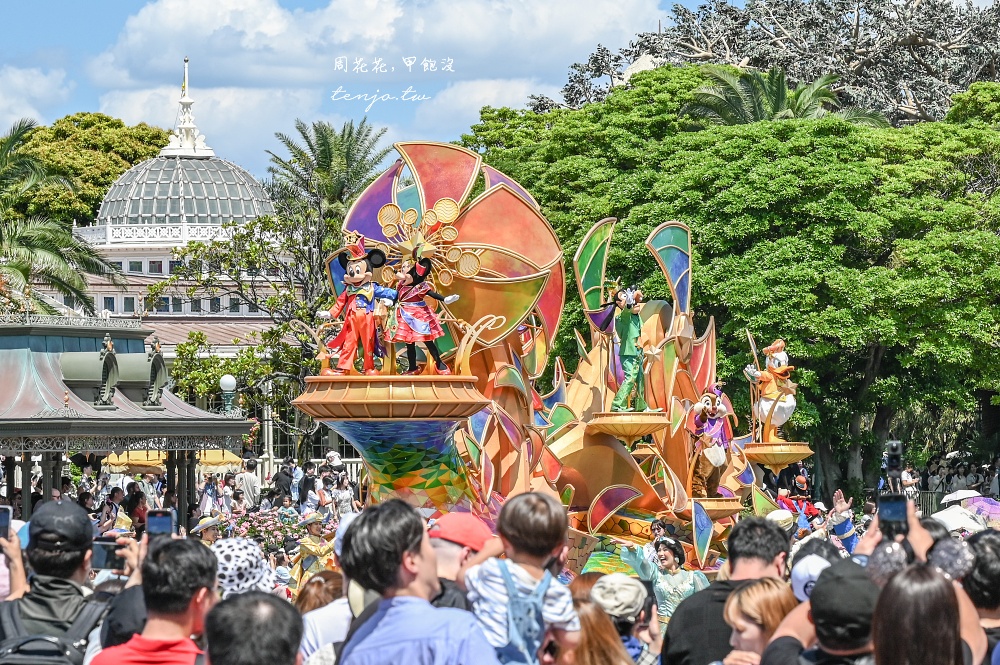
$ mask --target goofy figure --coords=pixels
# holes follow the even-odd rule
[[[430,297],[447,305],[456,302],[460,296],[455,294],[445,297],[432,290],[431,284],[424,280],[430,275],[432,267],[431,261],[426,258],[420,258],[415,255],[413,260],[402,263],[396,271],[398,299],[396,305],[390,313],[388,325],[388,338],[390,342],[401,342],[406,344],[407,369],[405,375],[414,375],[420,373],[417,363],[416,350],[416,342],[422,342],[433,359],[438,374],[446,375],[451,373],[434,341],[445,334],[439,321],[426,302],[424,297]]]
[[[326,345],[332,350],[339,350],[339,358],[334,374],[343,375],[353,368],[359,343],[363,349],[363,371],[368,375],[378,374],[374,364],[377,340],[377,335],[374,311],[376,299],[394,300],[397,296],[397,291],[372,282],[373,270],[386,264],[386,254],[379,249],[365,250],[363,236],[359,236],[356,242],[348,246],[337,258],[345,273],[343,280],[346,287],[329,312],[317,312],[319,318],[335,319],[344,313],[344,324],[339,334]]]
[[[731,424],[727,420],[731,413],[727,397],[723,392],[720,384],[712,384],[707,389],[699,401],[690,408],[694,416],[695,456],[693,463],[691,491],[694,498],[708,498],[717,496],[719,484],[724,471],[730,461],[730,444],[732,436]]]

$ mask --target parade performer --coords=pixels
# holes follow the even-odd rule
[[[796,385],[790,379],[790,372],[796,368],[788,364],[789,359],[785,349],[785,340],[778,339],[763,350],[766,357],[765,370],[760,370],[752,364],[747,365],[744,370],[746,377],[759,388],[760,395],[754,407],[759,422],[763,424],[771,413],[770,429],[762,434],[762,441],[785,440],[776,430],[789,420],[796,407],[795,392]],[[770,411],[774,405],[774,413]]]
[[[667,625],[676,608],[684,599],[709,586],[709,581],[702,572],[685,570],[681,567],[685,561],[685,554],[680,542],[668,536],[662,536],[653,542],[659,560],[655,565],[644,556],[643,549],[637,545],[633,546],[624,541],[618,541],[622,546],[620,552],[620,559],[635,570],[639,578],[652,583],[657,604],[657,611],[661,629],[665,635]]]
[[[395,300],[396,291],[373,282],[373,270],[386,264],[386,254],[378,249],[365,251],[364,236],[358,236],[357,240],[336,258],[345,271],[343,280],[346,287],[329,312],[317,312],[319,318],[334,319],[344,313],[344,324],[339,334],[326,345],[332,350],[339,350],[339,359],[334,373],[340,375],[348,373],[353,368],[359,343],[363,350],[363,369],[365,374],[372,375],[378,374],[374,364],[377,341],[377,334],[374,310],[376,299]]]
[[[220,526],[223,520],[218,516],[207,516],[202,518],[195,527],[191,529],[190,534],[198,536],[203,544],[209,546],[220,538]]]
[[[629,403],[634,390],[635,393],[634,411],[644,411],[648,408],[645,399],[645,384],[643,370],[643,352],[638,343],[642,323],[639,314],[642,303],[642,292],[631,288],[619,289],[615,296],[616,307],[621,310],[615,321],[615,330],[619,339],[619,358],[623,372],[624,378],[612,402],[612,412],[629,411]]]
[[[335,541],[323,539],[323,516],[319,513],[314,511],[305,515],[298,525],[306,528],[307,535],[299,541],[298,553],[292,560],[293,565],[289,587],[293,595],[297,595],[298,592],[312,576],[329,568],[333,560]]]
[[[699,402],[691,407],[694,416],[696,442],[694,449],[696,458],[693,463],[692,486],[692,495],[697,498],[714,497],[718,495],[718,488],[723,472],[731,462],[729,424],[725,421],[730,414],[720,383],[709,386]]]
[[[430,274],[432,265],[428,258],[419,258],[418,250],[414,250],[413,259],[400,264],[396,272],[397,284],[397,297],[396,306],[390,311],[387,326],[389,342],[402,342],[406,344],[407,375],[418,374],[416,351],[416,342],[422,342],[434,360],[437,373],[446,375],[451,373],[434,341],[445,334],[437,317],[425,301],[426,296],[448,305],[459,300],[459,295],[443,296],[432,290],[431,285],[426,280]]]

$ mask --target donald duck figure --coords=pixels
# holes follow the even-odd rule
[[[790,372],[796,368],[788,364],[789,359],[785,349],[785,341],[779,338],[763,350],[766,357],[765,370],[760,370],[752,364],[745,366],[744,373],[750,382],[759,387],[759,397],[755,405],[755,414],[760,423],[765,423],[770,413],[770,428],[763,433],[761,441],[785,441],[784,437],[779,434],[778,429],[790,419],[796,407],[795,392],[797,385],[790,380]]]

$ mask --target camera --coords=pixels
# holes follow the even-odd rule
[[[887,539],[891,540],[896,535],[906,535],[908,531],[907,514],[907,497],[902,493],[901,474],[903,469],[902,458],[904,447],[902,442],[898,440],[889,440],[886,445],[885,457],[888,492],[878,497],[879,527]]]

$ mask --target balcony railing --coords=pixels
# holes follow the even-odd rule
[[[225,240],[231,236],[232,231],[215,224],[191,224],[183,222],[174,224],[124,224],[112,225],[108,224],[74,228],[74,235],[94,245],[128,244],[149,245],[157,245],[170,244],[183,245],[191,241],[209,242],[213,240]]]
[[[54,316],[17,312],[0,313],[0,326],[9,325],[28,325],[51,326],[74,328],[105,328],[138,330],[142,328],[142,321],[136,318],[110,318],[67,316]]]

